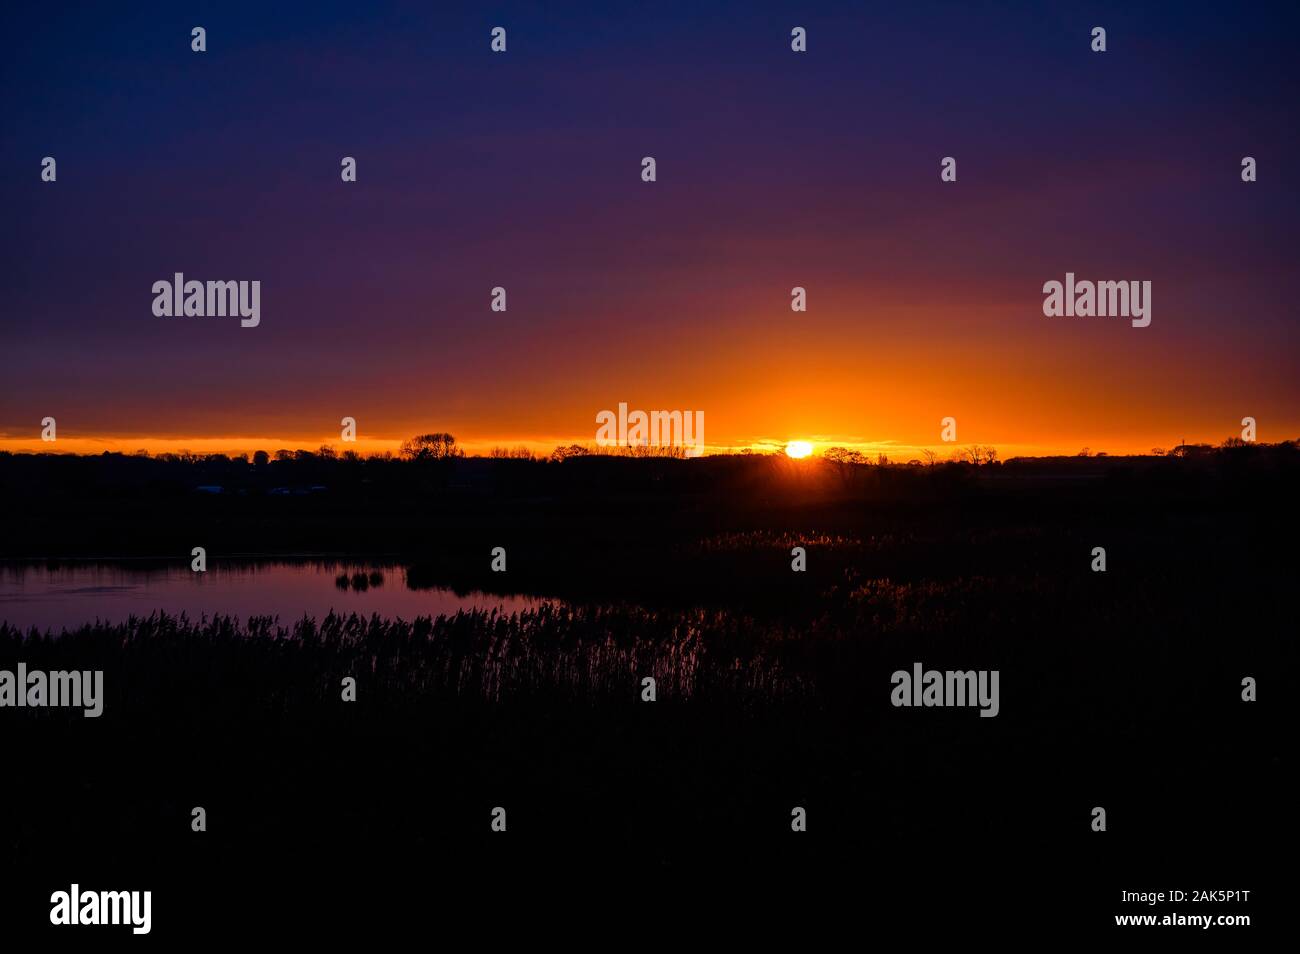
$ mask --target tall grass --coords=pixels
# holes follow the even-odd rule
[[[306,618],[287,625],[262,616],[242,621],[225,616],[197,621],[159,613],[118,624],[90,623],[56,637],[0,624],[0,660],[23,660],[30,668],[111,669],[124,694],[178,680],[216,691],[228,680],[243,693],[264,698],[267,705],[310,703],[338,696],[341,677],[354,676],[361,692],[388,700],[453,699],[493,702],[546,695],[597,706],[614,699],[637,701],[644,677],[654,678],[658,697],[669,700],[734,697],[776,699],[803,691],[806,680],[784,671],[771,648],[780,643],[779,633],[745,618],[712,609],[659,612],[628,606],[572,606],[551,602],[517,613],[478,610],[407,620],[332,614],[319,621]]]

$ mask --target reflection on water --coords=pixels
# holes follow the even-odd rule
[[[274,616],[287,623],[308,615],[320,619],[332,611],[342,614],[379,615],[405,619],[454,613],[463,609],[500,609],[511,613],[538,604],[536,598],[471,592],[461,596],[446,588],[410,588],[405,566],[392,564],[321,561],[269,561],[224,563],[209,561],[207,573],[192,572],[187,565],[161,567],[150,563],[74,563],[55,565],[0,565],[0,620],[25,629],[33,626],[54,632],[97,620],[117,622],[161,610],[174,615],[185,613],[193,620],[220,614],[245,619],[251,616]]]

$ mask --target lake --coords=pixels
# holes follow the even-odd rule
[[[319,619],[331,612],[411,619],[473,609],[518,611],[538,604],[536,597],[494,595],[475,591],[460,595],[448,588],[409,588],[405,566],[372,562],[286,559],[224,562],[209,561],[206,573],[193,572],[187,563],[166,567],[150,561],[74,562],[45,565],[0,564],[0,620],[25,629],[34,627],[55,632],[97,620],[123,623],[130,615],[145,616],[160,610],[172,615],[187,614],[193,620],[220,614],[245,619],[250,616],[277,616],[286,624],[307,615]]]

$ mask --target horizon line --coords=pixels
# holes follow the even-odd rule
[[[0,452],[100,457],[103,453],[152,457],[168,454],[247,456],[263,451],[273,457],[281,451],[318,453],[324,447],[340,455],[351,451],[363,458],[381,457],[386,453],[398,458],[405,439],[363,437],[347,442],[326,437],[187,437],[179,438],[61,437],[53,441],[0,435]],[[892,441],[860,441],[793,437],[786,440],[769,438],[731,444],[706,444],[700,457],[772,453],[781,454],[791,440],[808,440],[816,458],[836,447],[877,459],[883,453],[891,463],[907,463],[909,459],[923,459],[928,451],[942,459],[974,447],[993,448],[1004,461],[1015,457],[1152,456],[1180,447],[1200,446],[1221,447],[1233,437],[1218,439],[1182,438],[1164,443],[1132,440],[1112,443],[1042,442],[955,441],[932,444],[905,444]],[[455,445],[467,457],[491,458],[494,450],[526,450],[538,457],[550,457],[555,451],[575,446],[612,456],[639,446],[666,450],[684,445],[663,444],[598,446],[592,437],[565,438],[508,438],[471,440]],[[1257,440],[1261,446],[1294,441],[1300,438],[1280,438],[1276,441]]]

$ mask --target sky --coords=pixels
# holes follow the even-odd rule
[[[413,434],[448,430],[468,449],[594,442],[598,412],[619,408],[703,411],[709,450],[778,446],[793,438],[910,456],[941,443],[942,418],[956,418],[958,444],[995,445],[1005,457],[1026,453],[1131,452],[1238,436],[1248,415],[1264,441],[1300,438],[1296,273],[1296,8],[1277,4],[938,4],[730,3],[244,4],[228,3],[10,9],[0,16],[13,45],[0,65],[0,450],[244,450],[342,444],[340,419],[356,418],[361,451],[391,449]],[[261,324],[243,329],[236,318],[156,318],[151,287],[179,271],[189,279],[261,281]],[[1151,281],[1152,322],[1043,316],[1043,285],[1070,272],[1080,279]],[[792,27],[808,29],[808,52],[790,51]],[[341,157],[357,158],[357,182],[340,181]],[[1258,182],[1241,182],[1241,157],[1257,159]],[[792,287],[807,288],[807,312],[791,312]],[[492,27],[507,29],[507,52],[490,51]],[[207,52],[190,50],[192,27],[207,29]],[[1107,52],[1090,50],[1092,27],[1107,29]],[[944,156],[956,158],[957,182],[939,180]],[[57,442],[39,440],[44,417],[57,419]],[[44,156],[57,159],[57,181],[40,181]],[[507,289],[507,311],[489,309],[494,286]],[[642,157],[656,158],[657,181],[641,181]]]

